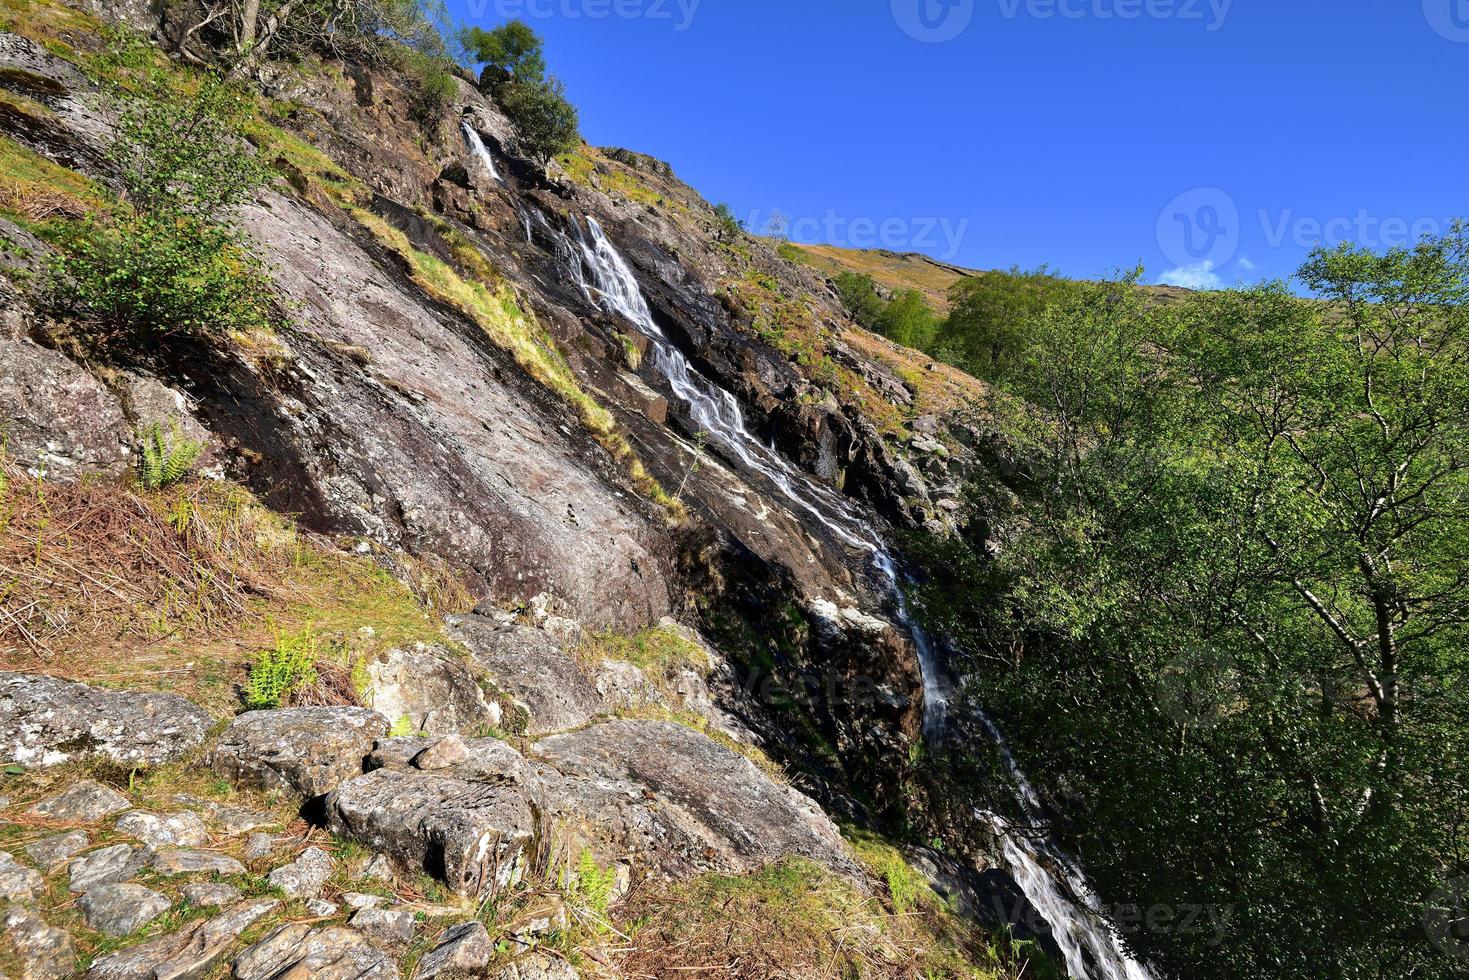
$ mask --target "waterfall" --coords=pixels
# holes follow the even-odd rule
[[[533,215],[557,242],[559,255],[588,301],[624,316],[648,335],[653,365],[679,399],[686,403],[693,423],[729,457],[770,482],[791,504],[806,512],[846,544],[869,555],[874,568],[890,590],[900,622],[911,632],[920,662],[925,694],[924,734],[931,742],[943,738],[951,695],[945,670],[931,639],[910,617],[897,564],[866,518],[851,501],[835,491],[812,480],[753,434],[736,397],[700,374],[657,325],[633,271],[594,218],[587,216],[584,227],[573,219],[577,242],[553,229],[538,210]],[[1153,980],[1149,972],[1121,949],[1104,920],[1090,909],[1100,905],[1078,868],[1048,843],[1036,843],[1014,829],[999,815],[980,814],[996,830],[1006,867],[1029,901],[1050,925],[1068,971],[1076,980]],[[1028,820],[1040,820],[1040,800],[1011,754],[998,728],[984,715],[977,718],[1000,749],[1015,785],[1018,804]]]
[[[467,119],[460,124],[467,144],[473,154],[484,166],[495,180],[502,181],[503,179],[498,172],[491,154],[479,133]]]

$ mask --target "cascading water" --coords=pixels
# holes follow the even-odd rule
[[[497,169],[491,154],[479,133],[466,119],[460,124],[467,144],[473,154],[485,167],[493,178],[498,181],[503,180]]]
[[[657,325],[633,272],[593,217],[587,216],[585,229],[573,220],[578,242],[553,229],[537,210],[531,216],[555,239],[564,261],[587,298],[627,318],[649,336],[652,363],[677,397],[686,403],[692,422],[727,455],[772,484],[791,504],[808,513],[843,542],[870,555],[873,566],[890,589],[898,617],[912,635],[921,664],[925,693],[924,737],[936,741],[944,736],[950,704],[948,679],[931,640],[910,618],[897,565],[864,516],[844,496],[812,481],[750,431],[737,398],[699,373]],[[1017,832],[999,815],[980,813],[997,832],[1006,868],[1034,907],[1047,921],[1070,974],[1077,980],[1153,980],[1146,969],[1122,951],[1103,918],[1089,910],[1099,905],[1081,873],[1050,844],[1035,842]],[[998,746],[1013,779],[1020,808],[1028,820],[1039,821],[1041,809],[1038,797],[1008,750],[1000,731],[986,716],[977,718]]]

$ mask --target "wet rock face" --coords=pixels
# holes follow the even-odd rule
[[[344,780],[362,772],[362,764],[375,741],[388,733],[389,721],[377,712],[362,708],[310,707],[269,711],[248,712],[235,720],[220,738],[209,757],[212,767],[237,785],[290,792],[310,800],[329,792]]]
[[[489,342],[478,327],[430,306],[416,289],[398,281],[327,220],[289,199],[272,197],[246,214],[246,227],[267,247],[281,291],[303,304],[291,344],[298,354],[290,389],[239,415],[222,389],[205,400],[204,414],[244,444],[292,469],[311,505],[294,507],[311,521],[417,551],[435,552],[477,572],[495,598],[518,602],[545,591],[564,601],[572,617],[597,627],[640,627],[670,611],[670,546],[658,516],[634,494],[608,480],[621,472],[581,431],[579,420]],[[338,353],[349,348],[368,352],[366,366]]]
[[[107,691],[51,677],[0,672],[0,756],[34,767],[45,767],[92,756],[101,756],[126,765],[144,767],[160,765],[179,758],[201,745],[212,720],[202,709],[176,695]]]

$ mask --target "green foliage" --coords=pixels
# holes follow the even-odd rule
[[[575,150],[580,144],[578,111],[565,97],[564,84],[553,76],[543,80],[511,83],[504,88],[499,98],[500,107],[516,127],[520,147],[527,155],[545,165],[557,155]]]
[[[1067,794],[1070,837],[1104,897],[1138,905],[1219,909],[1217,927],[1140,931],[1129,940],[1176,976],[1457,976],[1458,966],[1434,936],[1434,896],[1469,871],[1469,854],[1457,843],[1469,776],[1469,309],[1469,236],[1461,226],[1449,235],[1379,255],[1352,247],[1314,253],[1299,277],[1319,298],[1301,299],[1282,284],[1197,295],[1179,306],[1160,306],[1130,280],[1064,289],[1060,299],[1032,313],[1014,345],[1000,417],[1020,463],[1021,512],[1005,519],[1016,532],[994,561],[955,541],[936,547],[922,609],[985,663],[985,701],[1042,787]]]
[[[142,432],[139,439],[138,474],[139,483],[145,490],[156,491],[174,485],[187,477],[205,448],[203,443],[183,436],[175,422],[166,433],[161,424],[153,423]]]
[[[459,39],[469,59],[477,64],[483,64],[486,70],[483,79],[490,94],[498,98],[510,84],[518,82],[538,84],[545,80],[547,66],[544,58],[542,38],[522,20],[511,20],[490,31],[471,26],[460,33]]]
[[[591,851],[583,850],[580,855],[570,896],[573,901],[600,920],[605,920],[615,885],[615,871],[610,868],[605,869],[600,867]]]
[[[251,668],[245,692],[245,706],[251,710],[275,709],[284,705],[291,694],[317,682],[316,664],[319,656],[319,644],[313,628],[305,627],[297,632],[278,632],[273,647],[260,652]]]
[[[848,314],[854,322],[869,330],[877,330],[879,319],[885,307],[885,303],[877,293],[876,284],[872,277],[865,274],[850,272],[843,272],[832,282],[837,294]]]
[[[927,345],[918,345],[941,360],[985,380],[1002,382],[1014,368],[1016,360],[1022,353],[1026,326],[1049,306],[1064,299],[1069,284],[1042,268],[1030,273],[1014,269],[1007,272],[991,272],[962,279],[950,289],[951,314]]]
[[[122,41],[115,53],[118,64],[133,68],[128,88],[113,87],[107,96],[117,115],[117,136],[109,152],[123,185],[125,208],[112,223],[93,218],[66,235],[55,266],[57,302],[91,325],[103,341],[121,336],[136,340],[179,334],[211,334],[269,326],[270,277],[237,222],[239,209],[268,178],[242,138],[239,127],[249,104],[242,91],[216,77],[205,75],[194,92],[182,93],[165,69],[140,61],[132,51],[132,42]]]
[[[921,293],[916,290],[908,290],[901,293],[883,309],[877,320],[876,330],[899,344],[926,351],[932,345],[939,322]]]
[[[716,237],[723,243],[732,243],[738,240],[745,230],[744,223],[737,218],[728,203],[719,203],[714,209]]]

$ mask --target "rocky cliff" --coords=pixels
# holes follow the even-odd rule
[[[544,169],[519,155],[517,132],[493,102],[462,76],[442,118],[416,119],[408,81],[389,68],[319,58],[263,69],[252,149],[278,176],[242,218],[264,255],[282,319],[271,334],[118,353],[91,348],[41,308],[48,244],[32,214],[1,203],[0,421],[6,436],[7,562],[35,540],[64,550],[1,596],[0,760],[16,764],[0,830],[0,882],[18,975],[208,976],[230,962],[236,977],[481,973],[509,977],[615,973],[631,948],[614,908],[657,919],[681,882],[793,869],[905,914],[903,857],[890,848],[855,849],[827,812],[857,827],[891,826],[922,737],[924,672],[873,547],[914,526],[947,532],[962,518],[957,491],[983,445],[971,417],[984,394],[975,383],[847,323],[823,277],[751,236],[722,237],[714,211],[665,164],[629,151],[585,147]],[[10,1],[0,44],[0,127],[8,152],[47,180],[115,190],[93,70],[99,25],[83,12],[51,3]],[[333,647],[305,704],[241,713],[258,620],[279,615]],[[159,501],[127,490],[140,434],[154,424],[199,442],[206,486]],[[883,921],[862,951],[880,975],[905,975],[937,949],[961,962],[981,939],[929,940]],[[668,371],[674,356],[766,446],[756,458],[719,440]],[[931,853],[934,885],[980,909],[994,882]],[[629,272],[647,312],[611,301],[590,256],[600,248]],[[82,551],[53,524],[67,506],[90,535]],[[169,597],[148,620],[134,591],[157,579]]]

